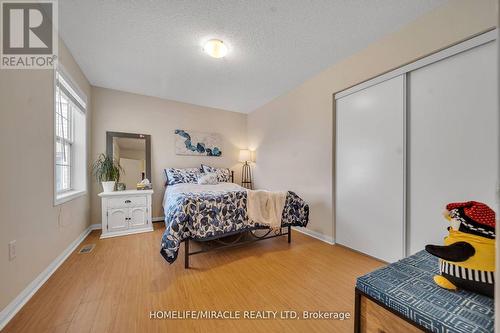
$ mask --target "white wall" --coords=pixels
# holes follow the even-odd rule
[[[238,113],[177,102],[151,97],[102,88],[92,87],[93,126],[92,141],[92,155],[94,159],[99,153],[105,153],[106,131],[126,132],[146,134],[151,135],[151,150],[152,179],[155,192],[153,196],[153,217],[163,217],[162,202],[165,178],[162,169],[169,167],[199,167],[201,163],[222,167],[228,167],[235,171],[235,181],[240,182],[241,165],[238,161],[239,149],[247,148],[246,121],[246,115]],[[223,152],[222,157],[175,156],[174,129],[183,129],[199,131],[220,133],[223,137]],[[100,202],[97,195],[101,190],[93,180],[93,188],[91,209],[92,223],[100,223]]]
[[[334,237],[333,212],[333,122],[333,94],[354,85],[406,64],[496,26],[497,16],[497,0],[454,0],[416,20],[402,29],[370,45],[365,49],[334,65],[291,91],[250,113],[248,119],[249,148],[257,149],[257,162],[254,169],[256,186],[272,189],[293,189],[311,205],[311,220],[308,228],[329,237]]]
[[[0,70],[0,153],[2,157],[0,165],[0,210],[1,214],[0,229],[0,310],[6,306],[85,230],[89,224],[89,194],[58,206],[53,206],[54,190],[54,70]],[[62,40],[59,40],[59,59],[66,71],[90,99],[91,90],[90,85],[64,44]],[[13,240],[17,240],[17,258],[11,262],[8,258],[8,243]],[[91,107],[87,109],[88,119],[88,140],[90,137],[90,129]]]

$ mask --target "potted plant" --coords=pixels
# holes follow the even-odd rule
[[[110,192],[114,191],[115,186],[116,182],[120,179],[120,172],[123,170],[119,164],[111,157],[104,154],[100,154],[96,161],[92,164],[92,172],[98,182],[101,182],[104,192]]]

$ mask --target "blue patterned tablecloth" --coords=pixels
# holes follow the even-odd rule
[[[357,279],[357,288],[408,318],[433,332],[484,333],[494,331],[494,299],[463,290],[453,292],[438,287],[433,280],[433,276],[439,273],[438,259],[425,251],[420,251],[414,255],[363,276]]]

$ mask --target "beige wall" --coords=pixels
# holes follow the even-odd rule
[[[1,187],[0,210],[1,214],[0,229],[0,243],[1,247],[0,264],[0,310],[6,306],[89,226],[89,194],[58,206],[53,206],[54,190],[54,93],[53,82],[54,76],[52,70],[0,70],[0,139],[2,143],[0,147],[0,181]],[[60,60],[67,72],[89,98],[91,91],[90,85],[62,41],[59,40],[59,54]],[[7,244],[13,240],[17,240],[17,258],[11,262],[8,258]],[[90,109],[89,107],[88,129],[90,133]]]
[[[163,217],[162,202],[165,180],[162,169],[169,167],[199,167],[201,163],[222,167],[228,167],[235,171],[236,182],[240,180],[241,165],[238,161],[239,149],[247,147],[246,132],[246,115],[238,113],[204,107],[108,89],[92,87],[92,103],[93,113],[92,154],[94,158],[100,153],[105,152],[106,131],[128,132],[146,134],[151,135],[152,175],[153,185],[155,192],[153,196],[153,217]],[[174,129],[185,129],[199,131],[220,133],[224,137],[222,157],[175,156]],[[91,209],[92,223],[100,223],[100,202],[96,194],[102,190],[94,180]]]
[[[143,180],[141,176],[143,171],[144,160],[133,159],[125,158],[120,158],[119,162],[121,167],[124,168],[120,178],[120,182],[125,184],[127,189],[132,189],[136,187],[137,183]]]
[[[248,121],[248,135],[250,148],[257,149],[257,162],[254,169],[256,186],[272,189],[293,189],[311,204],[311,221],[307,228],[333,238],[333,183],[332,176],[334,151],[333,146],[333,94],[346,88],[408,63],[496,26],[496,0],[453,0],[441,7],[421,17],[401,30],[386,37],[370,45],[365,49],[336,64],[294,89],[249,114]]]

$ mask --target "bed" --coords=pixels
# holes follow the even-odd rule
[[[189,268],[189,256],[202,253],[216,249],[212,247],[189,253],[189,241],[205,242],[217,240],[232,235],[252,234],[253,238],[242,242],[236,242],[221,245],[215,248],[238,246],[247,243],[282,236],[288,236],[288,242],[291,242],[291,226],[306,227],[309,217],[309,207],[302,199],[293,192],[289,191],[287,193],[279,230],[271,230],[267,225],[260,225],[249,220],[247,212],[247,189],[231,182],[221,182],[214,185],[201,185],[194,183],[180,183],[172,185],[167,185],[163,202],[166,228],[161,241],[161,254],[167,262],[172,263],[176,260],[181,243],[185,242],[185,267]],[[262,231],[259,235],[255,234],[256,229]]]

